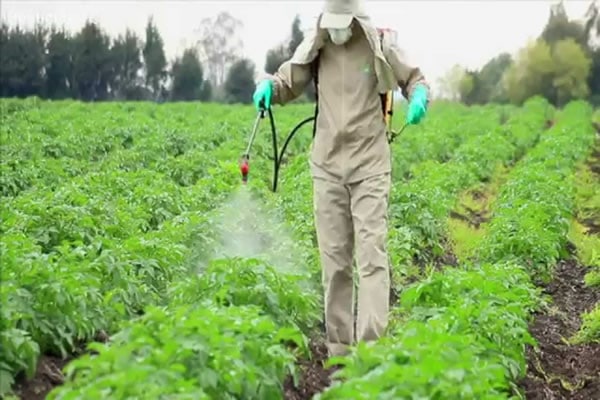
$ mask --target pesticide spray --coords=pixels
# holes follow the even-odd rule
[[[288,229],[284,220],[275,207],[269,207],[250,190],[246,185],[242,185],[231,193],[230,197],[219,209],[215,210],[215,215],[212,219],[213,240],[211,245],[212,255],[209,259],[236,258],[251,258],[260,259],[280,271],[297,271],[298,261],[301,257],[301,252]]]

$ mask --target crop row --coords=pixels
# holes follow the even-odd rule
[[[153,314],[148,313],[131,323],[108,345],[98,346],[99,356],[85,356],[72,363],[69,370],[75,378],[53,394],[58,398],[87,397],[107,390],[106,382],[118,382],[124,370],[136,375],[139,371],[155,371],[160,368],[156,359],[170,344],[187,340],[158,327],[177,325],[182,312],[192,313],[199,308],[210,309],[222,314],[228,314],[230,307],[242,308],[255,306],[281,329],[291,330],[297,338],[305,338],[301,334],[309,331],[319,319],[317,295],[311,291],[313,286],[299,272],[297,276],[251,260],[228,261],[210,264],[200,275],[177,282],[170,292],[170,304]],[[245,325],[252,322],[251,317],[248,321],[240,319],[240,328],[244,327],[244,335],[236,338],[243,348],[256,346],[277,349],[258,358],[255,353],[238,353],[236,363],[226,365],[218,361],[219,347],[209,338],[197,338],[198,342],[208,341],[214,345],[204,347],[210,354],[196,367],[182,369],[150,388],[155,394],[172,392],[179,387],[178,395],[200,397],[206,394],[220,393],[222,398],[267,398],[281,388],[282,379],[278,380],[271,377],[282,377],[285,372],[293,368],[295,358],[300,355],[281,345],[281,338],[276,335],[265,339],[258,330]],[[140,381],[139,386],[130,382],[115,389],[122,396],[135,396],[146,392],[145,381]],[[172,359],[186,366],[197,354],[174,345]],[[486,119],[474,118],[472,130],[462,129],[462,137],[477,136],[486,131]],[[180,383],[197,378],[199,369],[219,378],[211,384],[195,382],[186,387]],[[310,199],[293,190],[295,202],[304,201],[310,205]],[[310,181],[295,177],[292,165],[289,180],[295,182]],[[237,379],[230,378],[222,368],[235,371]],[[146,347],[145,343],[155,343],[154,348]],[[297,351],[306,350],[305,346],[298,346]],[[290,194],[283,194],[282,198],[287,199]],[[476,120],[485,121],[477,126]],[[265,368],[270,364],[275,370]],[[144,353],[145,357],[140,358],[140,352]],[[255,381],[254,375],[262,378]],[[301,229],[309,228],[307,223]]]
[[[591,147],[594,134],[590,125],[591,109],[587,103],[573,102],[560,113],[555,125],[541,136],[540,141],[512,170],[497,199],[488,232],[476,253],[479,257],[458,267],[437,271],[406,289],[402,294],[397,312],[397,324],[386,338],[373,345],[361,344],[352,355],[339,360],[347,366],[341,372],[342,381],[324,392],[319,398],[405,398],[425,397],[507,399],[516,379],[524,372],[524,345],[533,341],[527,330],[529,315],[539,305],[540,297],[531,278],[542,275],[557,261],[566,245],[568,222],[573,206],[570,194],[572,170],[576,162],[584,157]]]
[[[314,280],[306,280],[303,265],[296,276],[255,260],[223,260],[211,263],[196,276],[197,265],[190,263],[206,256],[212,250],[210,236],[214,215],[210,213],[236,183],[237,172],[232,164],[224,163],[225,171],[217,170],[218,163],[213,163],[210,177],[194,179],[192,184],[183,184],[165,173],[147,170],[160,167],[160,149],[147,153],[154,158],[152,164],[137,163],[142,158],[126,149],[109,153],[102,168],[85,165],[85,174],[60,185],[57,193],[65,193],[54,202],[43,180],[23,191],[12,202],[22,206],[11,210],[2,227],[11,233],[1,250],[12,257],[13,269],[2,275],[14,284],[6,296],[19,308],[9,309],[7,321],[10,332],[3,330],[3,338],[14,339],[17,332],[39,352],[63,347],[66,353],[79,341],[89,341],[98,329],[114,330],[123,328],[109,346],[103,346],[99,357],[84,357],[71,364],[76,377],[57,393],[60,398],[76,398],[105,394],[112,386],[118,395],[174,393],[196,398],[215,393],[267,398],[279,393],[282,377],[294,367],[296,352],[305,350],[303,333],[311,329],[318,319],[318,292],[313,292]],[[299,156],[289,168],[283,190],[300,187],[277,198],[258,188],[264,198],[276,205],[289,204],[282,210],[301,238],[299,264],[309,264],[308,270],[316,271],[314,243],[304,234],[311,230],[310,183],[307,175],[293,173],[306,167]],[[474,135],[490,135],[497,121],[486,118],[476,126],[474,117],[462,116],[473,124],[473,129],[455,128],[448,142],[441,130],[434,135],[423,135],[421,144],[410,139],[417,129],[405,135],[406,149],[430,148],[425,152],[412,151],[413,162],[434,159],[444,160],[453,157],[446,155]],[[29,222],[45,217],[48,204],[58,210],[60,239],[46,243]],[[15,342],[8,342],[7,359],[19,368],[36,362],[37,352],[22,352],[27,346],[15,349]],[[225,139],[222,145],[210,151],[202,160],[236,155],[241,141]],[[44,278],[55,291],[29,291],[29,297],[20,303],[18,296],[40,282],[34,281],[48,261],[52,267]],[[537,139],[523,124],[518,140],[511,140],[513,157]],[[160,191],[171,197],[161,204],[180,205],[177,209],[158,214],[156,203],[139,202]],[[83,209],[86,214],[64,225],[60,205],[72,205],[75,199],[76,210],[68,209],[76,218]],[[37,269],[30,274],[18,269],[24,260]],[[136,160],[133,169],[123,169],[118,159]],[[449,186],[444,198],[453,197],[460,186]],[[131,191],[132,187],[151,188],[146,196]],[[411,172],[415,179],[427,175],[418,167]],[[143,316],[121,326],[121,322],[143,311]],[[415,241],[410,246],[421,249],[423,241]],[[267,171],[268,163],[258,164],[261,172]],[[202,386],[197,385],[200,371],[204,373]],[[396,167],[407,175],[411,167]],[[472,155],[466,147],[457,154]],[[104,216],[107,204],[114,213]],[[88,231],[69,235],[71,229]],[[146,179],[128,181],[139,174]],[[58,303],[72,308],[55,309]],[[40,202],[37,210],[27,205]],[[181,170],[191,171],[191,162]],[[81,317],[90,319],[78,326]],[[132,384],[131,376],[140,376]],[[147,384],[156,378],[156,386]],[[497,111],[482,109],[492,115]],[[270,152],[261,151],[263,159]],[[226,145],[236,149],[223,150]],[[428,125],[422,131],[431,132]]]
[[[234,113],[207,106],[203,113],[192,114],[190,106],[159,107],[105,104],[92,107],[73,102],[35,103],[4,102],[10,112],[2,115],[3,193],[5,197],[2,207],[2,304],[2,361],[0,368],[5,385],[10,385],[11,378],[23,371],[31,375],[41,354],[68,354],[103,331],[110,333],[120,329],[120,323],[147,311],[147,306],[164,304],[169,300],[168,289],[172,283],[197,272],[197,263],[213,251],[210,233],[217,207],[238,182],[236,161],[244,139],[242,124]],[[257,141],[256,170],[266,176],[268,135],[262,134]],[[303,222],[304,233],[310,227],[310,217],[297,215],[292,225]],[[295,204],[310,204],[309,194],[302,198],[293,193],[286,198],[298,199]],[[298,247],[315,256],[314,245],[302,242]],[[419,140],[413,133],[413,148],[425,147],[426,138]],[[252,186],[264,189],[268,179],[263,177]],[[442,137],[437,140],[437,155],[444,146]],[[465,137],[467,131],[455,129],[456,137]],[[299,148],[310,139],[302,138],[294,148]],[[308,256],[298,258],[315,266]],[[291,120],[295,114],[283,114]]]
[[[32,374],[40,354],[69,354],[83,343],[93,340],[99,331],[114,332],[122,320],[139,315],[147,305],[164,301],[168,284],[177,276],[188,275],[196,258],[208,250],[199,245],[208,212],[220,204],[239,182],[236,162],[241,148],[242,124],[222,109],[207,106],[206,113],[191,114],[192,106],[158,107],[140,106],[133,111],[130,106],[117,104],[86,106],[73,102],[58,102],[12,110],[12,114],[3,114],[2,133],[2,168],[21,165],[2,177],[18,183],[19,191],[3,199],[1,209],[2,302],[0,336],[1,372],[4,392],[17,374],[23,371]],[[105,143],[110,150],[97,159],[93,152],[99,143]],[[169,137],[184,142],[176,152],[169,151]],[[48,142],[63,149],[62,153],[51,156],[46,151]],[[127,144],[119,142],[123,126],[129,126]],[[17,180],[18,174],[31,172],[28,180]]]
[[[92,340],[98,331],[114,332],[122,322],[142,312],[151,319],[147,306],[164,304],[169,298],[167,287],[196,271],[190,260],[202,259],[211,249],[207,231],[211,224],[209,212],[235,183],[232,166],[218,172],[215,162],[238,151],[240,139],[229,140],[221,134],[212,140],[221,142],[221,146],[211,149],[192,144],[205,138],[192,134],[193,140],[187,138],[182,127],[179,135],[166,136],[185,142],[176,151],[163,147],[164,133],[160,128],[149,132],[147,123],[132,124],[129,139],[122,142],[116,126],[123,123],[121,109],[112,113],[112,123],[103,122],[102,139],[85,142],[81,135],[90,133],[88,125],[99,125],[98,116],[89,118],[64,133],[52,124],[65,118],[44,122],[54,109],[39,108],[12,115],[17,121],[26,121],[33,128],[27,133],[11,124],[7,136],[19,135],[27,141],[11,140],[11,160],[21,160],[25,146],[30,152],[29,164],[33,178],[8,200],[3,210],[3,255],[7,267],[3,269],[4,299],[11,306],[3,308],[3,373],[10,377],[23,370],[31,374],[41,353],[70,353],[80,344]],[[212,176],[184,181],[171,173],[173,164],[191,154],[191,159],[205,163]],[[58,160],[56,165],[67,166],[71,162],[82,166],[72,174],[55,178],[42,167],[50,159]],[[136,119],[157,118],[151,108],[134,115]],[[101,157],[93,156],[99,142],[111,143]],[[49,141],[62,150],[51,155],[46,152]],[[307,323],[315,313],[312,308],[303,318]],[[457,129],[455,135],[464,137],[467,131]],[[266,170],[266,163],[257,162],[259,170]],[[179,171],[190,173],[191,163]],[[166,157],[170,170],[159,162]],[[438,139],[438,152],[442,147],[442,139]],[[227,152],[221,149],[226,145],[232,146]],[[411,145],[419,147],[418,140],[413,140]],[[181,118],[175,114],[170,121]],[[204,271],[202,277],[211,276]]]
[[[446,219],[455,202],[459,192],[479,182],[488,180],[499,165],[509,167],[536,143],[547,123],[552,117],[553,109],[544,98],[533,98],[501,124],[487,123],[481,122],[479,135],[472,135],[452,151],[450,161],[428,160],[413,166],[413,179],[394,185],[391,198],[391,219],[393,227],[390,231],[390,251],[394,265],[406,266],[415,261],[422,263],[430,263],[439,258],[448,251]],[[409,271],[396,271],[403,274]]]
[[[211,175],[211,169],[223,167],[223,162],[236,161],[242,151],[246,133],[251,127],[254,114],[251,108],[228,108],[211,104],[204,104],[200,107],[194,104],[166,104],[158,106],[150,104],[113,103],[88,105],[72,101],[40,102],[3,100],[1,107],[13,111],[3,113],[0,131],[2,147],[0,195],[13,197],[25,190],[54,186],[78,176],[93,172],[112,170],[127,172],[151,169],[155,172],[161,172],[182,187],[192,186],[200,179]],[[283,126],[287,127],[304,113],[312,111],[306,107],[293,107],[280,118]],[[25,104],[21,107],[9,107],[11,103]],[[269,143],[261,137],[260,142]]]

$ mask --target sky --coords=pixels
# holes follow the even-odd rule
[[[2,19],[12,25],[33,26],[36,20],[51,22],[73,31],[79,30],[87,19],[96,20],[112,38],[129,28],[135,31],[143,38],[145,26],[149,17],[153,17],[164,40],[167,59],[172,60],[195,40],[195,31],[203,18],[215,16],[219,11],[227,11],[243,23],[244,56],[253,60],[259,72],[263,71],[266,52],[288,36],[294,16],[299,14],[304,30],[313,24],[324,2],[313,0],[273,0],[269,1],[241,0],[102,0],[1,0],[0,7]],[[458,1],[428,0],[414,1],[402,0],[372,1],[366,0],[367,10],[377,26],[394,29],[398,34],[398,43],[405,53],[408,62],[421,68],[427,79],[435,86],[438,79],[456,63],[471,68],[480,68],[491,58],[502,52],[514,54],[529,40],[539,35],[548,19],[550,6],[555,1],[539,0],[469,0]],[[565,0],[566,10],[571,18],[582,18],[591,0]]]

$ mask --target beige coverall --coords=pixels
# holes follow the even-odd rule
[[[358,341],[370,341],[378,339],[387,327],[390,289],[390,273],[386,249],[388,201],[391,183],[391,157],[379,94],[400,87],[405,97],[409,97],[415,82],[426,83],[419,70],[402,62],[399,49],[384,39],[383,52],[377,32],[365,15],[354,18],[352,38],[345,45],[335,45],[328,40],[327,31],[319,28],[307,36],[290,60],[281,65],[276,74],[266,76],[274,81],[272,103],[284,104],[299,96],[312,79],[310,65],[320,48],[317,131],[311,152],[310,165],[314,183],[314,207],[317,237],[320,250],[325,296],[325,318],[327,345],[331,356],[346,354],[348,346]],[[359,274],[356,335],[354,331],[353,258],[355,249]]]

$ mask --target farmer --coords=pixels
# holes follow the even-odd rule
[[[326,0],[315,29],[306,36],[289,61],[282,64],[278,71],[258,83],[253,98],[256,107],[287,103],[300,95],[313,77],[310,66],[319,54],[318,83],[318,110],[316,132],[311,152],[310,167],[313,178],[314,210],[325,297],[325,320],[327,345],[330,356],[344,355],[355,341],[373,341],[383,335],[388,323],[390,273],[386,248],[388,199],[391,185],[391,156],[379,94],[400,88],[405,98],[410,99],[407,117],[408,124],[418,124],[426,113],[429,89],[420,70],[404,62],[396,45],[385,37],[382,42],[370,19],[364,12],[360,0]],[[354,331],[353,270],[353,251],[356,251],[359,276],[356,335]]]

